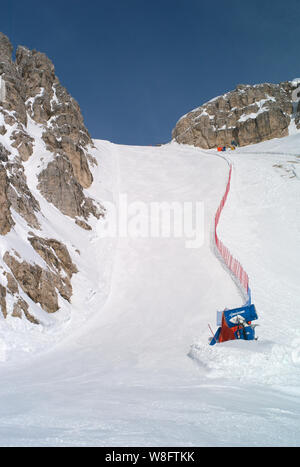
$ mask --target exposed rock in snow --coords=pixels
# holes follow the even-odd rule
[[[9,181],[6,170],[1,163],[0,166],[0,235],[6,235],[14,224],[10,211],[11,203],[8,198]]]
[[[253,86],[247,85],[238,85],[236,89],[212,100],[200,107],[192,111],[179,120],[173,132],[173,137],[178,143],[189,144],[207,149],[216,147],[220,145],[229,145],[234,140],[241,146],[257,143],[275,138],[280,138],[289,135],[289,126],[292,119],[296,122],[297,128],[300,129],[299,113],[295,116],[292,99],[292,93],[298,84],[294,81],[277,84],[262,84]]]
[[[40,324],[38,320],[31,315],[29,311],[29,305],[21,298],[20,297],[14,305],[12,316],[15,318],[19,318],[22,319],[24,315],[25,316],[27,320],[33,324],[37,325]]]
[[[78,272],[77,268],[73,263],[67,248],[60,242],[54,239],[45,239],[33,235],[28,238],[30,243],[39,256],[45,261],[45,269],[36,264],[32,265],[25,261],[20,261],[21,258],[16,257],[6,252],[3,259],[6,264],[10,269],[13,275],[8,276],[7,287],[10,293],[14,295],[18,293],[18,283],[22,289],[34,303],[39,303],[44,310],[49,313],[53,313],[59,310],[57,291],[66,301],[71,301],[72,291],[71,281],[73,274]],[[16,307],[20,308],[20,296],[14,306],[14,312],[16,315]],[[23,312],[25,307],[28,312],[28,305],[23,299]]]
[[[81,230],[85,236],[92,231],[96,221],[103,216],[104,210],[100,203],[89,196],[86,190],[92,186],[94,178],[91,171],[97,166],[95,147],[83,120],[79,105],[69,94],[56,77],[54,65],[45,54],[18,46],[15,63],[12,59],[13,48],[8,38],[0,32],[0,233],[2,240],[0,244],[0,308],[4,317],[25,318],[35,325],[43,322],[42,310],[52,314],[70,303],[73,292],[71,277],[79,271],[70,253],[77,250],[70,243],[67,235],[55,238],[57,232],[50,226],[49,215],[61,214],[60,222],[73,223],[74,229]]]
[[[72,165],[69,160],[69,159],[62,156],[56,156],[48,165],[38,176],[39,183],[38,187],[47,201],[53,204],[64,214],[74,218],[82,216],[87,220],[90,214],[92,214],[98,219],[101,215],[101,208],[97,208],[95,204],[91,199],[86,197],[83,192],[82,187],[74,176]]]
[[[29,50],[24,47],[19,47],[16,54],[16,62],[19,73],[24,83],[26,109],[32,119],[43,126],[43,139],[46,144],[48,150],[52,152],[68,158],[72,165],[73,171],[72,178],[75,178],[82,188],[87,188],[91,186],[93,179],[89,166],[87,158],[88,152],[88,147],[93,145],[92,141],[88,132],[84,125],[83,118],[78,104],[61,85],[55,74],[54,66],[45,54]],[[51,173],[48,174],[48,167],[44,172],[44,180],[51,178]],[[60,209],[53,199],[53,203]]]
[[[2,314],[5,319],[7,316],[6,298],[6,288],[0,284],[0,305]]]

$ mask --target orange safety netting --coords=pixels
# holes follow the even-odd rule
[[[222,211],[226,203],[230,189],[231,185],[232,171],[232,165],[230,165],[229,179],[227,184],[226,191],[223,197],[215,217],[215,240],[216,246],[225,263],[230,270],[239,281],[244,290],[248,293],[249,287],[249,279],[248,275],[243,268],[239,262],[232,255],[229,250],[222,242],[219,238],[217,233],[217,229]]]

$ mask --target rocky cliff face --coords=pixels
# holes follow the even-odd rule
[[[179,120],[173,132],[173,137],[178,143],[194,145],[206,149],[214,148],[220,145],[228,145],[234,140],[241,146],[257,143],[274,138],[280,138],[288,135],[291,122],[300,130],[300,105],[296,109],[292,101],[292,94],[297,86],[297,82],[286,82],[278,84],[264,84],[252,86],[248,85],[240,85],[233,91],[212,100],[198,108],[190,112]]]
[[[98,162],[92,154],[94,146],[88,131],[85,126],[79,106],[60,83],[55,74],[54,66],[45,54],[19,46],[16,52],[16,61],[12,60],[13,48],[8,38],[0,32],[0,247],[0,307],[3,317],[27,318],[31,323],[36,324],[40,321],[33,314],[34,304],[47,313],[54,313],[60,309],[61,299],[71,303],[72,293],[72,276],[78,272],[70,251],[60,238],[50,237],[46,227],[49,208],[52,214],[59,211],[58,218],[62,215],[74,223],[74,228],[86,235],[92,228],[90,224],[92,219],[99,219],[105,214],[101,204],[88,196],[87,190],[93,183],[93,170]]]

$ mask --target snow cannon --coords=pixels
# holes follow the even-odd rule
[[[224,310],[223,313],[225,319],[227,324],[229,328],[235,327],[238,321],[242,319],[244,323],[245,322],[247,323],[258,320],[258,316],[254,305],[247,305],[243,307],[231,310]]]
[[[217,325],[220,326],[210,342],[211,347],[213,345],[231,340],[239,340],[239,339],[251,341],[256,340],[255,333],[255,327],[258,325],[253,325],[252,322],[257,320],[258,316],[254,305],[247,305],[236,309],[226,309],[221,312],[217,312]]]

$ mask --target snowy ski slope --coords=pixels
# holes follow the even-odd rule
[[[156,202],[205,201],[205,243],[200,249],[186,249],[184,239],[142,238],[102,238],[104,226],[100,222],[88,245],[81,245],[83,270],[75,278],[71,318],[66,320],[64,315],[49,329],[31,331],[22,353],[23,329],[10,329],[8,339],[1,325],[0,445],[69,446],[221,446],[298,445],[300,437],[300,285],[300,134],[243,148],[228,154],[234,165],[232,188],[219,225],[220,237],[249,273],[253,297],[260,319],[259,342],[231,342],[212,348],[208,346],[208,323],[215,327],[216,309],[241,305],[242,299],[234,282],[215,256],[211,243],[214,216],[227,183],[228,165],[212,151],[205,151],[172,143],[158,148],[120,146],[101,141],[96,142],[99,172],[90,194],[118,204],[119,194],[126,193],[129,201]]]

